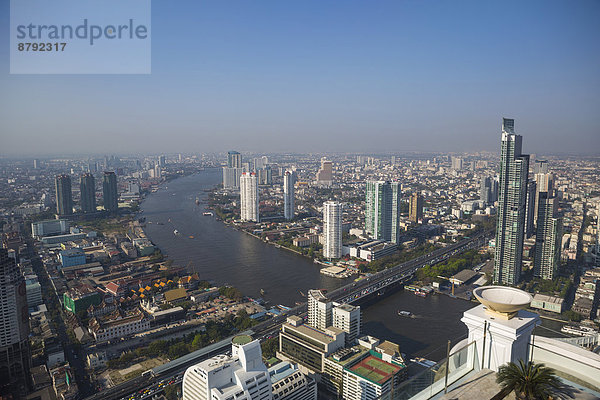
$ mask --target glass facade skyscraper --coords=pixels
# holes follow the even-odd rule
[[[501,150],[498,213],[496,232],[496,241],[493,282],[512,286],[520,281],[524,234],[526,207],[529,163],[529,155],[522,154],[522,136],[515,134],[514,125],[514,120],[504,118],[502,128],[502,142]]]
[[[117,178],[115,172],[105,172],[103,178],[103,195],[104,207],[106,211],[112,212],[116,212],[118,209],[118,199]]]
[[[73,203],[72,196],[71,179],[69,175],[63,175],[58,175],[55,180],[56,199],[57,207],[57,213],[60,215],[71,215],[73,212]]]
[[[95,183],[95,177],[90,173],[86,173],[81,176],[80,181],[80,189],[81,207],[81,211],[85,213],[92,213],[96,211]]]
[[[401,191],[399,182],[373,181],[368,181],[366,185],[365,229],[370,236],[375,239],[396,243],[399,241],[399,225],[400,205]]]

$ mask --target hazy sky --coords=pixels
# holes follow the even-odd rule
[[[9,75],[9,1],[0,1],[0,154],[43,153],[201,152],[234,149],[242,151],[339,151],[370,152],[499,150],[501,117],[514,117],[517,132],[523,135],[525,153],[567,152],[600,154],[600,1],[340,1],[266,1],[152,0],[152,75]]]

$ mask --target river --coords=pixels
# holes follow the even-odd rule
[[[319,273],[319,267],[307,258],[265,243],[251,236],[224,224],[213,217],[203,216],[204,204],[196,205],[195,198],[206,199],[207,194],[204,190],[211,189],[221,181],[222,174],[220,169],[209,169],[197,174],[176,179],[161,186],[160,190],[148,196],[141,205],[141,216],[146,217],[146,234],[176,265],[185,265],[199,274],[200,279],[214,281],[217,285],[230,284],[241,290],[245,295],[264,298],[269,304],[280,304],[292,306],[297,302],[306,300],[304,296],[310,288],[334,289],[350,281],[327,277]],[[441,295],[421,298],[409,292],[399,291],[363,307],[363,332],[370,335],[397,343],[401,346],[401,351],[412,356],[422,356],[437,361],[445,356],[447,339],[455,343],[466,336],[467,329],[460,319],[464,311],[474,306],[474,303]],[[397,315],[397,310],[406,310],[414,313],[414,318],[401,317]],[[260,289],[264,289],[265,295],[261,296]],[[174,230],[179,231],[179,235],[173,234]]]

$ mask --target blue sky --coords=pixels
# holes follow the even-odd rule
[[[524,152],[541,154],[557,152],[599,154],[600,143],[600,1],[189,1],[152,1],[152,73],[148,75],[9,75],[9,8],[7,0],[0,4],[0,109],[1,154],[121,153],[134,152],[203,152],[228,150],[278,152],[344,151],[357,152],[450,151],[499,150],[501,117],[515,117],[517,131],[524,136]]]

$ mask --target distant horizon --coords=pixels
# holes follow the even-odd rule
[[[7,154],[110,154],[117,150],[130,153],[181,152],[212,153],[235,147],[254,153],[312,152],[375,153],[390,149],[399,152],[499,152],[502,117],[515,118],[515,131],[523,137],[523,151],[528,154],[600,154],[600,54],[600,1],[592,0],[573,2],[549,0],[481,2],[477,0],[416,2],[388,0],[374,2],[282,2],[267,0],[260,2],[203,2],[184,0],[173,3],[153,1],[151,28],[151,75],[10,75],[9,38],[0,41],[0,133],[0,152]],[[10,32],[9,1],[0,3],[0,29]]]

